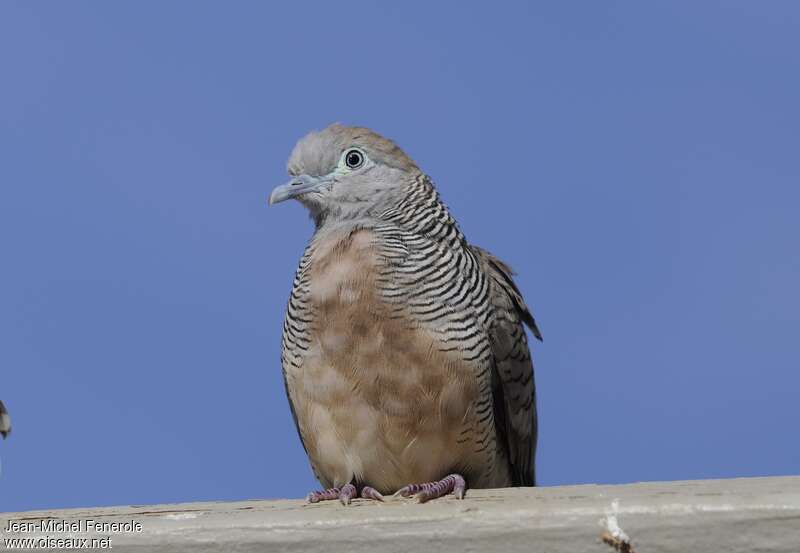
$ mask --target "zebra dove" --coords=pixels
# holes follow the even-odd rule
[[[269,204],[295,198],[308,209],[316,227],[295,275],[283,328],[281,361],[286,390],[296,426],[315,475],[326,489],[308,494],[308,502],[336,499],[347,505],[355,497],[381,500],[390,493],[422,502],[451,493],[461,499],[467,486],[479,488],[535,485],[535,455],[537,432],[534,373],[524,325],[541,341],[541,334],[513,278],[511,268],[487,251],[469,244],[429,179],[397,145],[368,129],[336,124],[303,137],[296,145],[288,161],[289,182],[272,190]]]
[[[0,401],[0,435],[4,439],[10,434],[11,430],[11,420],[9,415],[2,401]]]

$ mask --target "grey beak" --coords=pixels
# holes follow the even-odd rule
[[[287,183],[274,188],[269,198],[269,204],[272,205],[286,200],[291,199],[308,192],[319,189],[329,181],[323,177],[315,177],[307,175],[300,175],[293,178]]]

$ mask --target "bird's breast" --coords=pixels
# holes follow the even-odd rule
[[[328,482],[346,481],[355,476],[387,489],[398,483],[425,479],[452,468],[464,424],[470,421],[479,392],[473,366],[463,363],[457,355],[441,351],[439,337],[404,314],[401,306],[386,303],[379,292],[382,257],[372,231],[361,230],[316,244],[309,266],[307,297],[311,321],[308,344],[299,364],[285,367],[288,387],[306,447],[318,472]]]

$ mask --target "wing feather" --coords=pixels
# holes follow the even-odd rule
[[[490,301],[492,305],[493,315],[490,331],[490,338],[494,360],[495,382],[494,401],[495,417],[499,424],[504,424],[503,433],[507,441],[514,485],[535,486],[535,456],[537,437],[536,397],[533,365],[524,326],[528,326],[535,337],[542,341],[541,334],[532,315],[512,277],[514,273],[510,267],[487,251],[471,245],[473,252],[480,261],[490,280]]]

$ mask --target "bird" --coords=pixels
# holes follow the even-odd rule
[[[9,415],[2,401],[0,401],[0,435],[4,440],[11,432],[11,420]]]
[[[295,273],[282,328],[281,363],[284,383],[293,420],[313,471],[323,488],[306,496],[308,503],[337,499],[346,506],[355,498],[383,501],[387,495],[423,502],[445,496],[463,498],[467,488],[536,486],[537,409],[533,365],[525,325],[539,341],[543,338],[508,265],[485,249],[469,243],[428,175],[394,142],[369,129],[337,123],[305,135],[296,144],[288,160],[289,181],[271,190],[270,206],[293,198],[306,208],[315,227]]]

